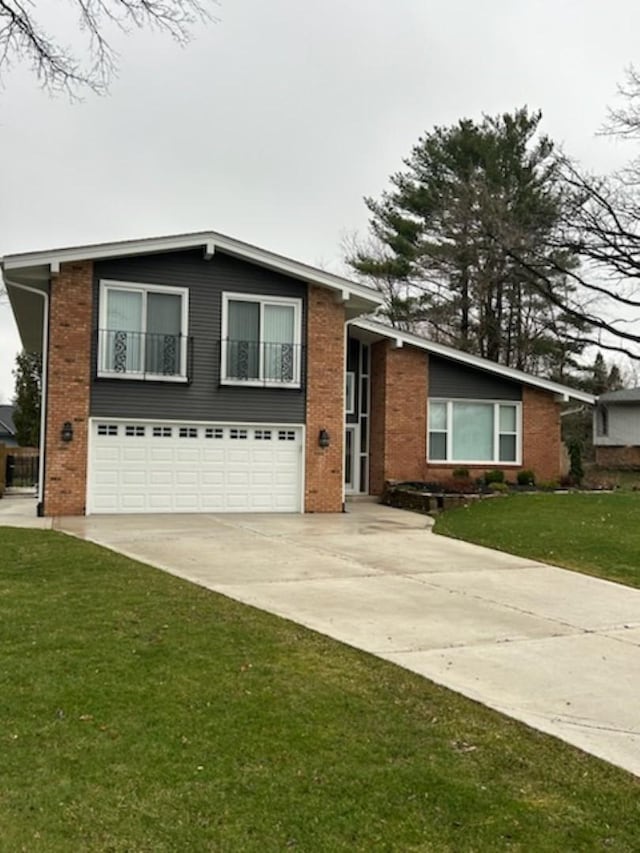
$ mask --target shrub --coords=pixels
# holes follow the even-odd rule
[[[570,463],[570,475],[573,481],[578,485],[580,485],[584,476],[584,471],[582,461],[582,445],[580,441],[575,440],[570,442],[568,448]]]
[[[454,469],[453,470],[452,475],[454,479],[469,479],[469,472],[468,468],[459,467]]]
[[[553,491],[559,488],[559,484],[558,481],[552,480],[546,481],[538,481],[538,488],[544,491]]]
[[[477,491],[474,481],[469,478],[464,479],[451,477],[440,481],[440,488],[443,493],[458,494],[471,494]]]
[[[491,493],[508,493],[509,489],[508,485],[504,482],[494,482],[489,483],[488,487]]]
[[[484,476],[484,480],[487,485],[490,485],[494,483],[504,483],[505,476],[503,471],[499,469],[493,469],[485,472]]]
[[[535,473],[531,470],[526,469],[518,472],[517,475],[517,481],[518,485],[523,486],[535,486]]]

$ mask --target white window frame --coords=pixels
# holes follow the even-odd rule
[[[222,296],[221,361],[220,384],[246,387],[301,388],[301,382],[302,299],[244,293],[224,292]],[[259,304],[259,317],[260,339],[258,343],[263,344],[262,336],[264,325],[264,310],[266,305],[289,306],[294,308],[294,334],[291,343],[293,347],[293,380],[289,382],[264,379],[264,356],[261,347],[259,351],[259,378],[254,380],[245,380],[227,376],[227,352],[229,304],[230,301],[245,301]]]
[[[187,355],[189,300],[189,292],[187,288],[115,280],[103,279],[100,284],[98,328],[99,338],[97,352],[97,377],[102,378],[110,378],[130,380],[176,382],[188,382],[187,369]],[[180,372],[174,375],[148,373],[143,370],[118,372],[106,369],[105,364],[106,351],[103,340],[103,333],[106,321],[108,292],[121,291],[142,293],[142,332],[146,335],[147,305],[146,294],[153,293],[177,295],[181,297]]]
[[[477,465],[482,466],[491,465],[503,467],[517,467],[522,465],[522,402],[513,400],[496,400],[461,398],[429,398],[427,404],[427,461],[433,465]],[[453,407],[456,403],[494,405],[494,415],[493,456],[492,460],[456,459],[452,458],[453,436],[452,430],[453,418]],[[446,459],[429,459],[429,436],[432,431],[429,426],[429,408],[432,403],[446,404],[446,430],[433,430],[433,432],[446,433]],[[503,461],[499,459],[500,435],[514,435],[514,432],[500,432],[500,406],[510,406],[516,409],[516,457],[514,461]]]

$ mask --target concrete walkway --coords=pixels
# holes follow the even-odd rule
[[[38,518],[36,514],[37,510],[37,499],[30,493],[5,494],[0,501],[0,527],[7,526],[36,528],[43,529],[51,529],[53,522],[51,518]]]
[[[640,775],[640,591],[432,534],[428,518],[368,503],[353,503],[345,515],[235,515],[107,516],[56,520],[56,528],[96,542],[248,604],[270,611],[398,664]]]

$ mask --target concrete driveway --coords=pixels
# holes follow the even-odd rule
[[[233,598],[287,618],[400,665],[640,775],[640,591],[435,535],[425,517],[364,502],[351,504],[345,515],[285,515],[107,516],[56,520],[57,529],[91,540]]]

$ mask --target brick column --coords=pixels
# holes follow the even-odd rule
[[[48,364],[44,512],[47,516],[68,515],[83,515],[85,511],[87,466],[90,383],[93,266],[90,261],[62,264],[60,272],[51,282]],[[66,421],[72,422],[74,439],[68,443],[61,440],[61,430]]]
[[[371,348],[371,426],[370,493],[381,494],[386,479],[419,480],[426,477],[426,411],[428,387],[428,355],[422,350],[408,346],[394,348],[389,341],[380,341]]]
[[[337,302],[333,292],[310,284],[308,290],[307,333],[306,457],[305,486],[305,512],[338,512],[342,511],[343,487],[344,404],[345,364],[345,315],[344,306]],[[318,446],[318,436],[321,429],[326,429],[330,436],[330,446],[324,450]]]
[[[556,402],[552,393],[529,386],[523,386],[523,430],[522,467],[535,473],[537,480],[556,480],[560,475],[561,428],[560,423],[560,404]]]

